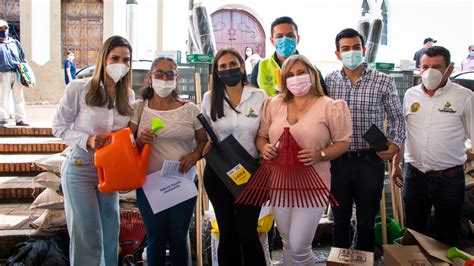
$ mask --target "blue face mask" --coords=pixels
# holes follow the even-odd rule
[[[0,38],[6,38],[8,35],[8,30],[4,30],[6,31],[0,31]]]
[[[362,51],[360,50],[350,50],[352,51],[342,52],[340,53],[342,60],[343,65],[351,70],[354,70],[358,68],[361,64],[363,60]]]
[[[296,39],[285,37],[280,38],[276,39],[275,44],[276,52],[282,56],[286,58],[290,56],[295,52],[297,43],[296,40]]]
[[[474,51],[471,51],[470,54],[471,57],[474,57]]]

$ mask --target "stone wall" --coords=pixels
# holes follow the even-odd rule
[[[50,19],[50,30],[49,34],[50,42],[49,41],[50,56],[49,60],[43,65],[38,65],[34,60],[34,55],[32,54],[34,42],[41,42],[41,38],[33,40],[32,30],[42,30],[38,25],[33,25],[32,15],[42,15],[40,14],[33,14],[33,12],[41,12],[41,10],[35,10],[32,6],[32,2],[37,0],[20,0],[21,34],[22,45],[25,51],[28,60],[35,74],[37,81],[37,86],[33,88],[25,90],[25,98],[28,104],[41,102],[58,103],[62,96],[65,87],[63,69],[62,63],[63,63],[61,48],[61,0],[53,0],[49,2],[50,8],[50,18],[43,19]]]

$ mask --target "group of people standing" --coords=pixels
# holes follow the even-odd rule
[[[255,65],[249,84],[243,57],[233,47],[217,51],[212,66],[212,88],[204,94],[201,110],[194,104],[182,101],[177,95],[177,65],[171,58],[158,58],[153,61],[141,101],[135,103],[131,87],[132,48],[126,39],[113,35],[102,45],[92,78],[70,82],[53,121],[53,135],[65,139],[71,150],[61,172],[69,234],[71,238],[70,256],[72,265],[116,265],[119,225],[118,193],[100,193],[97,189],[97,173],[92,160],[95,149],[108,144],[105,134],[129,126],[137,135],[138,148],[149,142],[153,147],[149,162],[149,173],[160,170],[165,159],[181,161],[181,172],[187,172],[213,145],[196,117],[201,111],[221,140],[232,134],[255,160],[271,160],[278,155],[278,139],[285,127],[289,127],[293,136],[302,149],[297,158],[307,166],[313,167],[339,203],[334,209],[333,238],[336,247],[374,251],[374,220],[378,211],[384,179],[384,161],[392,160],[392,175],[402,183],[401,164],[404,153],[405,161],[404,200],[407,207],[407,226],[425,234],[432,204],[436,211],[436,238],[450,245],[457,245],[463,194],[462,165],[466,159],[465,139],[474,137],[473,92],[449,82],[451,70],[449,51],[441,47],[429,48],[420,59],[423,83],[408,90],[402,108],[394,81],[390,76],[371,69],[363,61],[365,50],[363,37],[354,29],[343,29],[335,38],[335,55],[344,65],[324,78],[315,66],[295,49],[299,41],[298,27],[291,17],[279,17],[272,23],[270,39],[276,50],[274,54]],[[260,207],[235,203],[235,199],[214,170],[207,165],[204,171],[204,185],[215,212],[220,234],[218,254],[219,265],[265,265],[264,253],[258,237],[257,228]],[[165,265],[165,250],[169,246],[172,265],[188,265],[186,237],[195,203],[194,198],[154,215],[144,192],[137,189],[137,202],[147,230],[147,257],[149,265]],[[315,265],[311,244],[324,208],[273,207],[272,211],[282,239],[285,265]],[[387,150],[377,153],[362,137],[372,124],[383,130],[386,121]],[[158,117],[166,122],[166,128],[153,134],[149,128],[151,117]],[[355,238],[351,232],[351,216],[354,202],[357,217]]]

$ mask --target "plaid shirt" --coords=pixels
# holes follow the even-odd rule
[[[384,127],[384,119],[386,113],[388,124],[386,136],[399,146],[404,142],[406,135],[406,127],[400,100],[393,78],[386,74],[366,68],[354,85],[341,69],[327,75],[325,81],[327,85],[329,96],[334,99],[341,99],[347,102],[351,115],[353,126],[353,133],[349,150],[367,149],[371,147],[362,137],[372,124],[375,124],[381,131]]]

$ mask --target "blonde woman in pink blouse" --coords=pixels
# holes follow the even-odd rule
[[[267,102],[264,109],[256,144],[264,160],[270,160],[276,157],[277,151],[275,145],[283,131],[284,127],[289,127],[291,133],[301,147],[298,157],[305,165],[311,165],[316,170],[326,186],[330,189],[330,160],[336,158],[348,150],[350,138],[352,134],[352,124],[348,107],[345,101],[331,99],[325,96],[320,85],[318,73],[306,57],[299,55],[293,55],[284,62],[281,71],[281,93]],[[303,208],[273,207],[273,214],[279,231],[283,241],[284,265],[314,265],[315,261],[311,248],[312,242],[320,219],[325,210],[325,207]]]

